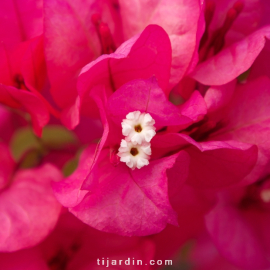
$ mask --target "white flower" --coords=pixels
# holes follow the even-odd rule
[[[149,161],[151,153],[150,143],[144,142],[143,144],[139,145],[135,145],[131,142],[122,139],[118,154],[116,154],[120,157],[120,161],[125,162],[128,167],[134,170],[136,168],[140,169],[144,166],[149,164]]]
[[[121,124],[122,126],[122,134],[127,137],[126,138],[127,141],[131,141],[134,144],[141,144],[144,142],[150,142],[153,137],[156,134],[154,125],[155,123],[154,119],[153,119],[149,113],[141,113],[140,111],[136,111],[134,112],[130,112],[122,122]]]

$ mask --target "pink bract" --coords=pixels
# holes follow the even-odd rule
[[[221,254],[236,266],[246,269],[265,269],[270,267],[268,256],[270,247],[269,244],[269,234],[266,228],[269,226],[270,219],[268,202],[259,197],[262,193],[256,193],[262,188],[258,185],[256,186],[249,186],[248,188],[244,189],[233,190],[229,192],[225,192],[218,194],[218,203],[206,216],[206,226],[213,240]]]
[[[0,102],[7,105],[12,108],[20,109],[25,110],[31,115],[33,127],[35,132],[39,136],[41,136],[42,128],[48,123],[49,119],[49,113],[44,103],[34,94],[24,90],[20,90],[16,88],[4,85],[0,85]]]
[[[90,99],[89,94],[94,86],[101,84],[105,86],[107,91],[111,93],[127,82],[136,79],[147,79],[152,76],[155,76],[161,88],[168,94],[167,90],[170,73],[171,59],[171,45],[167,34],[161,27],[154,25],[150,25],[138,36],[136,36],[124,43],[112,54],[108,55],[103,55],[83,68],[78,81],[78,89],[82,104],[82,113],[88,115],[92,114],[94,102]]]
[[[220,115],[223,119],[223,122],[226,123],[223,128],[216,132],[211,137],[211,139],[218,140],[238,140],[246,143],[253,144],[258,146],[258,159],[256,165],[249,176],[245,179],[245,183],[251,183],[268,175],[269,173],[269,157],[270,157],[268,141],[269,135],[269,107],[270,79],[266,77],[262,77],[238,86],[232,100]]]
[[[11,48],[22,42],[35,37],[42,34],[43,30],[43,0],[27,0],[25,1],[2,1],[2,6],[0,14],[0,20],[2,27],[0,31],[0,39],[3,45],[7,48]]]
[[[92,0],[71,2],[62,0],[54,1],[49,0],[44,2],[45,21],[44,19],[45,53],[49,78],[51,85],[51,93],[57,105],[62,109],[62,113],[61,117],[63,122],[68,128],[73,129],[79,122],[79,114],[78,110],[80,102],[77,98],[77,92],[76,85],[78,76],[82,67],[99,56],[101,54],[101,50],[97,33],[91,17],[96,13],[102,14],[102,19],[109,23],[110,29],[114,32],[118,31],[120,27],[117,21],[116,15],[111,3],[105,0],[99,1]],[[113,36],[117,42],[117,34]]]
[[[30,249],[26,249],[15,252],[9,253],[1,253],[0,256],[0,267],[6,270],[22,270],[26,269],[29,270],[49,270],[47,263],[43,258],[41,252],[37,249],[39,248],[32,248]]]
[[[73,1],[61,0],[32,1],[15,0],[1,5],[0,20],[3,26],[0,30],[0,208],[0,269],[57,269],[78,270],[107,269],[106,265],[97,265],[97,258],[123,259],[136,257],[146,263],[151,259],[162,260],[170,259],[189,239],[198,239],[197,254],[190,259],[198,263],[193,270],[233,269],[260,270],[269,268],[270,238],[269,230],[270,214],[270,128],[270,35],[269,2],[265,0],[80,0]],[[133,142],[128,131],[130,122],[128,116],[139,112],[153,120],[147,126],[151,131],[145,145],[150,146],[144,160],[137,166],[119,160],[123,150],[127,156],[139,160],[131,149],[127,150],[120,144],[123,139],[141,149],[140,142]],[[146,264],[141,269],[159,269]],[[35,135],[27,126],[30,122],[29,114]],[[126,269],[125,265],[117,266],[111,269]],[[145,130],[138,137],[143,138]],[[140,268],[132,265],[130,269]]]
[[[44,98],[40,92],[43,90],[45,82],[46,72],[45,61],[43,51],[43,41],[42,37],[38,37],[19,44],[11,50],[6,48],[4,45],[0,47],[1,60],[0,61],[0,69],[1,73],[0,78],[1,85],[0,98],[0,102],[10,107],[22,110],[28,112],[31,116],[34,130],[37,135],[41,137],[42,128],[49,122],[49,111],[54,112],[48,101]]]
[[[1,211],[0,218],[1,222],[0,245],[0,249],[2,252],[13,251],[32,246],[43,240],[54,227],[57,221],[61,207],[55,199],[50,185],[52,181],[56,181],[60,179],[59,171],[50,165],[44,165],[43,167],[39,168],[20,171],[13,176],[12,182],[1,190],[0,199],[0,205]]]
[[[256,31],[254,33],[222,50],[221,52],[198,65],[192,73],[191,76],[196,80],[206,85],[221,85],[229,82],[250,68],[256,58],[262,50],[266,42],[266,38],[270,39],[270,29],[268,25],[266,27]]]
[[[125,38],[129,38],[143,30],[143,28],[150,24],[155,24],[160,26],[168,33],[172,46],[172,61],[170,83],[170,87],[176,84],[189,70],[191,61],[197,58],[197,46],[204,29],[204,25],[202,7],[202,2],[195,0],[182,1],[178,0],[144,1],[133,0],[129,2],[123,0],[119,0],[119,6],[121,11],[121,15],[123,23],[123,32]]]

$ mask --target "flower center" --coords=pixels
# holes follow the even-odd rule
[[[153,137],[156,134],[154,125],[155,123],[154,119],[153,119],[149,113],[141,113],[140,111],[136,111],[130,113],[126,115],[126,119],[123,120],[121,124],[122,126],[122,134],[127,137],[125,138],[127,141],[131,141],[134,144],[142,144],[142,142],[150,142]]]
[[[136,168],[139,169],[149,164],[150,154],[151,156],[151,150],[150,143],[144,142],[140,145],[136,145],[136,146],[131,142],[122,139],[119,150],[117,155],[121,158],[120,159],[121,162],[125,162],[127,166],[133,170]]]
[[[133,148],[135,147],[131,148],[130,153],[133,155],[131,156],[135,156],[139,154],[138,150],[136,149],[138,148]]]
[[[136,132],[140,133],[142,130],[142,128],[140,124],[138,126],[137,124],[134,128]]]

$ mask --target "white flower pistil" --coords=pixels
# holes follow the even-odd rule
[[[120,161],[125,162],[128,167],[134,170],[136,168],[140,169],[144,166],[148,165],[151,153],[150,143],[146,142],[145,142],[140,145],[136,144],[135,146],[132,142],[128,141],[122,139],[118,154],[116,154],[120,157]]]
[[[122,126],[122,134],[127,137],[125,138],[127,141],[131,141],[134,144],[141,144],[144,142],[148,142],[148,144],[155,135],[156,134],[154,125],[155,123],[154,119],[153,119],[149,113],[141,113],[140,111],[136,111],[134,112],[130,112],[122,122],[121,124]]]

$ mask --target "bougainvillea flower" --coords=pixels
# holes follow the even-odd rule
[[[183,182],[187,181],[191,185],[198,188],[220,188],[237,183],[250,173],[256,163],[258,151],[256,146],[231,140],[211,140],[203,142],[198,142],[186,135],[174,133],[168,133],[153,139],[153,146],[157,146],[162,147],[168,151],[184,148],[184,151],[189,154],[185,158],[188,165],[189,172],[186,178]],[[178,173],[182,160],[178,160],[174,169],[176,173],[172,176],[182,180],[184,176]]]
[[[268,124],[270,115],[268,110],[269,106],[269,78],[263,77],[233,88],[234,83],[231,85],[226,85],[219,87],[210,87],[207,91],[205,96],[206,102],[211,112],[208,116],[207,123],[192,134],[189,135],[199,141],[204,140],[210,141],[225,141],[232,140],[239,141],[246,144],[255,145],[258,147],[258,157],[257,162],[254,156],[250,155],[251,172],[242,180],[241,184],[246,184],[251,183],[265,177],[269,174],[269,148],[268,144],[269,132]],[[226,100],[226,103],[221,103],[223,96]],[[220,179],[226,175],[226,171],[224,171]],[[238,168],[235,172],[239,173],[242,168]],[[192,170],[191,174],[194,174],[195,170]],[[226,96],[230,92],[230,97]],[[230,165],[230,170],[234,167]],[[213,168],[208,172],[213,172]],[[254,167],[254,160],[256,163]],[[202,180],[202,173],[200,177]],[[201,168],[199,166],[195,168]]]
[[[0,79],[0,83],[3,84],[1,91],[0,99],[2,103],[13,108],[18,108],[26,111],[31,114],[35,133],[40,137],[42,128],[48,123],[49,119],[48,109],[50,105],[38,92],[43,88],[46,73],[45,68],[45,62],[43,50],[43,38],[40,36],[43,31],[43,1],[32,1],[30,0],[22,4],[21,2],[4,2],[1,10],[0,19],[3,26],[0,32],[0,38],[1,42],[0,51],[1,58],[0,63],[0,68],[1,72]],[[23,90],[19,91],[9,87],[12,86]],[[26,93],[30,91],[33,93]]]
[[[15,251],[23,248],[30,247],[36,244],[46,237],[56,224],[61,207],[54,197],[52,190],[50,185],[51,181],[58,181],[61,177],[59,171],[51,165],[45,165],[39,168],[32,169],[15,172],[15,164],[9,153],[9,149],[1,144],[1,183],[0,206],[1,211],[0,218],[1,222],[0,245],[0,251]]]
[[[89,96],[92,88],[98,85],[104,85],[107,91],[111,94],[125,83],[135,79],[147,79],[155,75],[159,85],[168,97],[169,91],[168,87],[169,83],[171,62],[171,45],[168,36],[164,30],[156,25],[150,25],[138,36],[136,36],[122,44],[113,54],[100,56],[97,60],[90,63],[83,68],[78,81],[78,89],[82,104],[82,113],[86,115],[93,115],[93,108],[95,104]],[[201,95],[195,91],[191,98],[184,104],[180,106],[183,115],[187,116],[187,124],[201,120],[203,116],[206,112],[206,108]],[[129,69],[130,65],[134,68]]]
[[[0,85],[0,102],[7,105],[12,108],[20,109],[25,110],[31,115],[32,120],[33,128],[35,132],[38,136],[41,136],[42,128],[48,123],[49,119],[49,113],[44,103],[34,94],[27,91],[20,90],[14,87],[2,85]]]
[[[205,13],[206,28],[206,32],[207,38],[211,38],[212,33],[222,28],[223,28],[223,34],[226,36],[223,36],[223,41],[225,44],[229,44],[241,39],[245,36],[251,34],[255,30],[264,25],[261,23],[264,13],[262,0],[206,0]],[[205,43],[207,40],[204,40]],[[205,39],[206,37],[202,38]]]
[[[0,76],[0,82],[3,84],[16,87],[16,88],[21,89],[32,91],[39,91],[43,90],[46,73],[45,61],[44,57],[43,48],[43,40],[42,36],[40,36],[21,43],[11,49],[3,44],[1,45],[0,50],[1,57],[0,64],[1,75]]]
[[[77,96],[76,84],[78,76],[82,67],[96,58],[101,55],[101,46],[96,28],[92,20],[92,15],[97,13],[102,15],[102,20],[109,24],[112,32],[114,41],[119,45],[121,45],[117,39],[117,34],[113,35],[116,31],[121,32],[115,9],[110,1],[98,1],[92,0],[71,2],[63,0],[55,1],[44,1],[44,11],[45,15],[44,21],[45,51],[49,79],[51,84],[51,93],[57,105],[62,109],[62,113],[61,117],[64,124],[69,128],[73,128],[79,123],[79,100]]]
[[[248,70],[265,45],[266,38],[270,39],[269,21],[268,26],[264,23],[260,23],[263,15],[263,10],[261,1],[246,1],[211,1],[207,2],[205,11],[206,29],[200,45],[200,62],[190,76],[201,83],[207,85],[221,85],[229,82],[244,72]],[[259,27],[264,26],[263,29]]]
[[[42,128],[49,122],[49,112],[56,114],[55,110],[51,106],[48,101],[44,98],[40,92],[43,90],[45,82],[46,72],[45,62],[43,50],[43,37],[38,37],[31,40],[21,43],[11,50],[2,45],[0,49],[1,58],[0,63],[0,69],[1,73],[0,78],[1,87],[0,96],[0,102],[12,108],[20,109],[28,112],[31,116],[35,133],[39,136],[41,135]]]
[[[154,78],[147,80],[136,80],[124,85],[113,94],[107,101],[103,100],[102,86],[95,89],[93,96],[99,106],[105,130],[97,151],[94,150],[96,146],[90,146],[82,157],[80,166],[73,176],[53,185],[57,197],[63,205],[70,207],[70,211],[86,223],[101,230],[118,233],[124,235],[145,235],[160,231],[169,223],[176,224],[176,217],[168,201],[166,177],[166,169],[172,167],[177,155],[173,155],[150,161],[149,165],[133,171],[123,162],[114,163],[110,157],[116,154],[123,137],[121,123],[128,113],[138,110],[150,114],[155,121],[155,127],[160,128],[166,125],[176,125],[185,124],[187,118],[181,114],[177,107],[170,103]]]
[[[28,112],[31,116],[35,133],[40,137],[42,129],[49,121],[49,112],[58,118],[58,113],[43,96],[41,92],[44,88],[46,76],[46,70],[44,54],[43,35],[43,1],[34,1],[30,0],[23,3],[21,1],[15,2],[4,3],[1,10],[0,19],[3,26],[0,32],[0,38],[1,42],[0,51],[0,68],[1,72],[0,79],[1,86],[0,97],[1,103],[13,108],[19,109]],[[11,86],[16,88],[20,91],[9,87]]]
[[[151,1],[141,1],[133,0],[129,2],[123,0],[119,0],[119,8],[123,25],[123,31],[124,39],[128,39],[142,31],[148,24],[155,24],[160,26],[168,33],[172,46],[172,60],[170,84],[172,86],[180,81],[183,76],[188,72],[191,67],[191,63],[194,57],[195,63],[196,64],[198,44],[204,30],[203,9],[202,2],[191,0],[185,2],[177,0],[165,0],[155,2]]]
[[[195,156],[195,152],[190,153],[191,157],[194,157],[194,167],[190,171],[190,175],[195,179],[199,179],[198,183],[204,181],[208,185],[220,182],[215,180],[209,181],[214,175],[215,168],[219,168],[215,173],[222,173],[216,179],[222,180],[224,184],[229,180],[238,179],[238,182],[242,178],[241,184],[251,183],[261,178],[266,177],[269,173],[269,154],[268,139],[269,135],[268,124],[269,114],[268,110],[269,98],[269,78],[263,77],[238,86],[234,80],[228,84],[220,86],[212,86],[206,92],[204,97],[208,108],[208,115],[199,125],[193,126],[193,130],[188,129],[183,131],[196,141],[200,145],[208,148],[207,155],[203,158],[204,154],[199,152],[196,155],[202,155],[202,161],[206,163],[201,167],[202,162],[198,162],[200,158]],[[230,145],[231,150],[228,149],[227,161],[230,166],[226,169],[226,164],[222,153],[220,157],[220,165],[207,169],[206,162],[209,158],[209,152],[211,145],[217,147],[226,148]],[[163,138],[172,137],[168,145],[172,149],[181,142],[183,135],[177,134],[165,134]],[[235,154],[230,155],[229,152],[234,150],[231,149],[234,148]],[[219,158],[214,158],[213,162],[218,162]],[[243,163],[241,167],[237,168],[237,164]],[[152,143],[161,138],[156,137]],[[256,147],[258,147],[258,159],[256,152]],[[208,176],[204,178],[205,173],[209,172]],[[241,150],[248,151],[246,155]],[[220,149],[221,153],[226,149]],[[235,160],[239,158],[239,162]],[[191,181],[195,184],[195,180]]]
[[[269,234],[268,229],[270,220],[269,205],[269,180],[265,179],[245,188],[223,192],[218,194],[218,202],[214,208],[206,215],[206,225],[212,239],[220,253],[231,262],[237,266],[246,269],[268,269],[270,265],[269,260]]]
[[[221,52],[198,65],[193,72],[191,76],[198,81],[206,85],[221,85],[229,82],[250,68],[256,58],[262,50],[266,42],[266,38],[270,39],[270,29],[268,26],[256,31],[248,36],[242,40],[232,44],[228,47],[224,48]]]
[[[149,113],[154,120],[157,130],[163,127],[172,125],[179,126],[186,124],[186,118],[177,107],[170,103],[161,89],[157,85],[156,80],[152,78],[148,80],[135,80],[122,86],[113,94],[107,100],[102,92],[102,86],[97,88],[92,92],[101,111],[105,131],[98,147],[90,146],[82,156],[81,164],[74,175],[54,185],[56,196],[63,205],[70,208],[71,212],[89,225],[104,231],[116,232],[120,234],[129,235],[135,234],[140,235],[150,234],[162,230],[167,223],[174,223],[173,219],[174,215],[170,206],[168,199],[166,179],[164,173],[167,169],[172,167],[178,155],[183,152],[188,152],[185,158],[192,158],[193,164],[185,163],[190,168],[189,180],[192,184],[202,187],[219,187],[239,181],[250,171],[256,162],[257,154],[256,146],[233,142],[212,142],[198,144],[187,136],[174,133],[162,135],[157,134],[152,140],[153,157],[148,166],[132,171],[123,162],[114,163],[112,156],[116,154],[122,137],[121,123],[128,113],[138,110]],[[167,156],[163,153],[169,153],[172,149],[176,152],[192,144],[196,145],[195,150],[191,147],[176,154]],[[184,166],[182,154],[175,169]],[[216,173],[206,167],[207,162],[210,166],[215,162]],[[164,140],[164,136],[181,136],[181,141],[169,137]],[[118,215],[119,199],[121,203],[121,209],[125,214]],[[187,180],[182,177],[176,177],[177,172],[173,176],[179,182]],[[151,210],[153,202],[159,208],[159,212]],[[212,155],[200,153],[205,151],[212,151]],[[136,209],[136,219],[132,210]],[[228,163],[224,163],[224,158],[228,159]],[[142,207],[148,211],[141,212]],[[212,173],[213,180],[209,181]],[[154,220],[155,226],[151,225]]]
[[[173,166],[175,159],[179,155],[174,177],[182,183],[186,181],[195,187],[206,188],[219,188],[239,182],[251,171],[257,161],[257,147],[250,144],[229,140],[201,142],[209,136],[209,131],[214,127],[195,122],[202,119],[206,112],[206,106],[199,93],[195,91],[187,102],[177,107],[171,104],[166,98],[170,67],[169,48],[165,52],[168,38],[159,26],[148,26],[141,35],[125,43],[113,54],[102,56],[84,68],[79,78],[79,91],[83,103],[88,104],[92,101],[88,95],[94,98],[99,108],[104,127],[103,136],[96,150],[88,148],[88,161],[84,156],[81,166],[73,176],[55,185],[56,196],[63,205],[70,208],[71,212],[88,224],[101,230],[120,233],[126,235],[143,235],[152,233],[162,230],[167,223],[174,223],[171,218],[173,213],[168,201],[168,196],[165,187],[163,195],[163,205],[158,206],[163,210],[154,216],[151,210],[141,219],[149,221],[144,226],[135,219],[132,208],[140,206],[142,200],[149,192],[146,188],[137,193],[138,186],[132,186],[134,181],[140,186],[144,185],[142,179],[157,187],[162,183],[166,185],[166,178],[152,179],[150,172],[159,167],[160,175]],[[124,135],[121,124],[128,115],[137,111],[144,113],[148,112],[155,122],[156,135],[151,140],[151,150],[142,162],[144,167],[129,163],[132,159],[131,155],[135,156],[141,152],[140,147],[133,147],[127,143],[119,148],[120,142],[124,139]],[[110,191],[116,186],[126,192],[133,190],[131,198],[126,195],[121,207],[129,206],[125,216],[117,217],[119,195]],[[185,162],[189,168],[189,173],[186,178],[177,173],[178,168],[182,166],[182,152],[186,153]],[[161,196],[160,191],[151,189],[150,198],[158,204]],[[133,80],[137,78],[153,75],[157,77],[146,80]],[[107,205],[110,200],[107,210],[101,215],[98,209]],[[135,196],[139,196],[136,204],[129,202]],[[125,147],[130,150],[124,157],[122,153]],[[141,172],[150,176],[141,178]],[[155,223],[155,227],[151,227],[149,220]],[[120,159],[116,155],[119,150],[121,152]],[[129,222],[120,222],[123,217]],[[111,198],[106,197],[107,192],[111,194]],[[165,127],[165,132],[157,133]],[[128,167],[135,169],[132,173]],[[146,66],[141,73],[142,65]],[[163,62],[162,66],[156,65]],[[142,58],[148,61],[140,61]],[[159,199],[155,198],[158,193]],[[149,209],[153,206],[148,204]],[[181,130],[183,134],[177,133]],[[127,162],[128,166],[122,162]],[[113,222],[110,221],[113,216]]]
[[[82,105],[82,114],[89,115],[93,114],[92,109],[94,102],[91,102],[90,95],[91,89],[97,85],[104,85],[109,92],[112,93],[122,85],[134,79],[147,79],[154,75],[157,80],[159,85],[168,96],[168,82],[170,75],[171,57],[171,45],[167,34],[162,28],[155,25],[150,25],[138,36],[136,36],[127,41],[118,48],[114,53],[107,55],[103,55],[96,60],[90,63],[83,68],[80,75],[78,83],[78,90]],[[132,70],[128,68],[132,66]]]
[[[185,3],[175,0],[169,1],[159,1],[158,3],[139,1],[133,4],[128,4],[123,1],[100,1],[90,0],[86,2],[81,1],[77,1],[73,3],[63,0],[57,1],[45,1],[44,5],[45,21],[44,33],[45,37],[45,50],[48,73],[51,85],[51,92],[54,99],[57,104],[62,110],[62,119],[67,127],[72,128],[78,124],[79,119],[79,101],[77,98],[76,81],[81,68],[102,54],[112,53],[120,44],[136,35],[141,33],[147,25],[154,24],[162,26],[168,33],[172,44],[173,56],[173,62],[171,68],[171,80],[170,88],[174,84],[179,81],[189,68],[191,60],[197,56],[197,46],[204,29],[202,6],[199,1],[192,0]],[[133,20],[130,20],[130,12],[132,11]],[[138,19],[133,19],[135,15]],[[61,45],[61,51],[58,50]],[[129,8],[133,6],[132,10]]]
[[[258,159],[255,167],[245,180],[244,183],[250,183],[265,177],[270,173],[269,168],[269,160],[270,156],[269,149],[269,118],[270,116],[269,107],[270,79],[266,77],[262,77],[242,85],[238,85],[232,99],[228,105],[223,108],[221,112],[216,113],[217,121],[221,123],[221,127],[212,134],[209,139],[214,140],[237,140],[246,143],[257,145],[259,150],[258,155]]]

